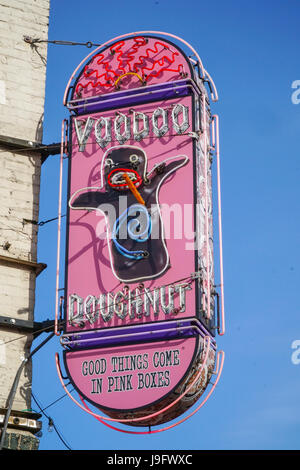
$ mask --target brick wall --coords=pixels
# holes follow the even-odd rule
[[[35,38],[47,39],[48,31],[49,7],[49,0],[0,0],[0,79],[2,92],[0,98],[0,134],[32,141],[41,141],[41,135],[39,123],[44,111],[44,97],[47,50],[47,44],[41,43],[34,47],[24,42],[23,36],[29,36]]]
[[[39,154],[28,151],[20,153],[5,144],[4,138],[21,139],[25,141],[41,142],[42,138],[47,50],[47,43],[38,44],[34,47],[24,41],[23,36],[44,39],[48,38],[49,0],[0,0],[0,316],[33,321],[36,271],[34,264],[37,260],[37,226],[25,220],[37,221],[39,210],[39,194],[41,159]],[[31,334],[21,339],[24,333],[0,327],[0,407],[6,407],[7,396],[22,358],[29,350],[32,339]],[[23,410],[31,407],[30,391],[32,365],[28,364],[23,373],[13,406],[14,410]]]

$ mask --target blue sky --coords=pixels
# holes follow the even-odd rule
[[[213,78],[219,92],[219,100],[211,109],[220,116],[220,130],[226,330],[225,336],[217,338],[218,347],[226,353],[223,373],[216,391],[201,410],[189,420],[172,430],[155,435],[133,437],[108,429],[80,409],[66,396],[45,410],[72,449],[299,449],[300,413],[299,401],[300,387],[300,366],[292,363],[292,342],[300,338],[299,283],[299,156],[300,104],[292,104],[292,82],[300,80],[299,59],[299,25],[300,3],[293,0],[254,1],[234,0],[207,2],[187,0],[164,0],[97,2],[89,0],[51,0],[49,40],[59,40],[102,43],[120,34],[143,30],[164,31],[178,35],[190,43],[198,52],[205,67]],[[44,144],[60,141],[61,120],[68,115],[62,104],[65,88],[72,71],[91,50],[81,46],[60,46],[49,44],[48,55],[44,130]],[[54,316],[57,224],[53,222],[40,227],[38,258],[49,266],[38,278],[35,319],[41,321]],[[65,394],[56,373],[54,354],[62,351],[58,339],[53,339],[34,356],[33,394],[44,408]],[[57,216],[59,156],[50,156],[42,167],[40,221]],[[40,442],[40,450],[66,449],[55,431],[47,432],[47,420],[43,418],[43,435]],[[34,344],[45,338],[44,333]]]

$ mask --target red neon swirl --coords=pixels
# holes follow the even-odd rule
[[[89,81],[85,84],[79,82],[76,87],[75,92],[80,94],[80,90],[90,87],[94,88],[98,87],[113,88],[116,79],[129,72],[139,73],[146,82],[152,77],[157,78],[163,72],[171,72],[180,73],[184,69],[183,64],[179,64],[177,68],[172,66],[175,62],[175,57],[180,55],[177,51],[173,52],[168,45],[160,41],[155,41],[153,46],[148,48],[137,57],[139,49],[147,44],[147,40],[140,36],[133,38],[134,42],[126,53],[124,49],[126,41],[120,41],[109,47],[110,54],[114,54],[118,64],[117,68],[113,69],[110,64],[110,59],[105,57],[103,53],[99,53],[94,57],[93,61],[97,68],[92,69],[90,64],[86,65],[83,74],[86,79],[93,77],[96,82]],[[154,56],[163,52],[163,50],[167,50],[172,55],[169,57],[165,54],[159,59],[153,59]],[[102,68],[104,72],[100,74],[98,68]],[[145,65],[151,60],[152,66]],[[145,72],[152,72],[149,74]]]
[[[165,54],[161,59],[156,60],[155,59],[151,68],[145,66],[141,68],[143,74],[144,76],[144,70],[153,70],[157,64],[158,65],[163,69],[158,72],[156,76],[165,70],[176,72],[178,72],[179,66],[177,70],[175,69],[166,69],[166,67],[163,67],[164,61],[168,61],[170,65],[175,62],[175,56],[177,56],[180,54],[177,52],[172,52],[169,47],[163,43],[157,40],[154,44],[154,49],[148,48],[146,49],[145,54],[147,55],[141,55],[138,59],[138,61],[134,64],[134,68],[137,72],[139,64],[141,67],[144,60],[151,59],[151,55],[148,53],[157,54],[163,51],[158,49],[158,45],[162,46],[163,49],[167,49],[172,55],[172,59],[168,58]],[[146,78],[148,79],[151,75],[150,76]]]
[[[121,41],[117,43],[110,47],[111,52],[115,54],[117,53],[117,54],[116,58],[119,63],[119,69],[123,71],[123,75],[127,72],[132,70],[130,62],[133,62],[137,53],[139,48],[147,44],[147,41],[142,37],[137,37],[132,39],[136,42],[131,47],[127,53],[125,54],[122,48],[125,44],[125,41]],[[123,62],[125,62],[125,69],[122,65]],[[127,58],[126,60],[126,56],[127,54]],[[132,52],[129,51],[132,50]]]
[[[96,69],[91,70],[89,63],[85,66],[83,74],[85,78],[89,78],[93,75],[95,75],[96,83],[94,83],[91,81],[84,85],[80,81],[75,90],[77,94],[81,89],[85,89],[90,85],[94,88],[101,86],[110,88],[113,87],[114,82],[116,77],[118,77],[118,73],[116,73],[113,69],[109,68],[110,65],[108,60],[104,61],[105,57],[103,53],[99,53],[94,57],[93,62],[98,58],[100,58],[96,62],[99,66],[103,65],[105,72],[100,75],[98,70]],[[101,81],[102,77],[104,81]],[[108,83],[109,80],[112,83]]]

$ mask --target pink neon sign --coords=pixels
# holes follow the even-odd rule
[[[77,77],[67,105],[71,112],[69,138],[70,143],[65,294],[65,331],[60,340],[65,348],[64,359],[68,375],[81,396],[116,420],[122,421],[129,413],[131,425],[159,424],[177,416],[194,403],[204,391],[214,368],[216,346],[214,338],[216,328],[213,261],[210,146],[211,124],[206,91],[192,64],[179,48],[165,39],[139,35],[120,40],[96,52]],[[187,403],[181,402],[170,411],[164,411],[171,400],[192,381],[202,360],[203,373]],[[204,340],[211,337],[209,353],[204,366]],[[156,419],[142,420],[151,409],[157,410]]]
[[[165,82],[187,76],[189,69],[189,65],[177,48],[165,41],[154,38],[142,36],[136,36],[129,40],[120,40],[104,50],[93,56],[93,59],[85,66],[82,74],[77,82],[75,90],[75,97],[79,98],[113,92],[120,89],[129,89],[139,85],[145,85]]]

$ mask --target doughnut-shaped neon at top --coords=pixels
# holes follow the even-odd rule
[[[121,35],[109,40],[105,42],[100,46],[85,57],[76,68],[70,78],[65,90],[63,101],[63,105],[67,104],[68,93],[72,82],[75,79],[78,72],[84,64],[88,60],[104,47],[116,42],[124,38],[128,38],[131,36],[139,36],[148,34],[161,35],[175,39],[187,46],[195,57],[199,65],[200,75],[202,78],[208,80],[210,84],[212,89],[211,93],[211,97],[212,101],[218,101],[218,95],[217,90],[214,83],[212,79],[208,73],[204,68],[201,59],[198,54],[196,50],[186,41],[179,37],[173,34],[159,31],[139,31]],[[118,77],[115,77],[114,83],[115,82]]]
[[[93,57],[91,61],[86,65],[76,84],[74,96],[75,98],[101,94],[121,89],[134,87],[151,83],[163,82],[181,78],[188,75],[184,72],[189,66],[183,55],[178,52],[175,48],[166,42],[161,41],[154,38],[134,37],[125,40],[119,41]],[[140,80],[136,85],[136,80],[131,78],[136,77]],[[130,80],[122,80],[126,77],[130,77]]]

